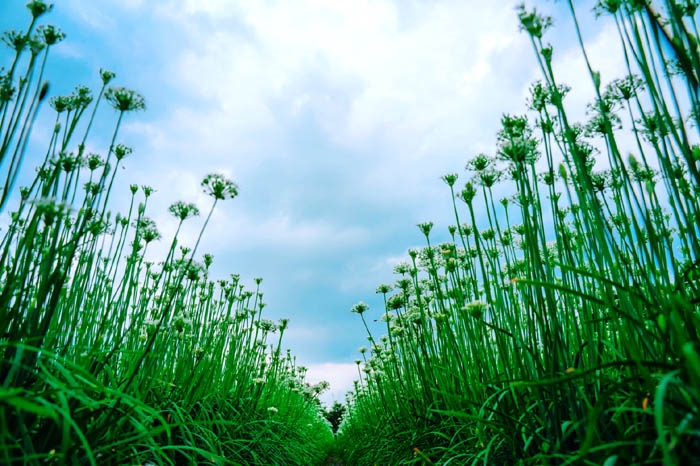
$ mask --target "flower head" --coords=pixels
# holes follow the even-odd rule
[[[498,154],[501,159],[515,164],[528,163],[534,162],[538,156],[536,139],[532,135],[532,130],[529,125],[526,117],[522,116],[521,117],[508,115],[504,115],[501,120],[502,128],[497,135],[499,146]]]
[[[477,191],[472,182],[465,183],[465,188],[456,196],[468,204],[471,204],[473,200],[476,195]]]
[[[279,330],[283,332],[283,331],[287,329],[289,323],[289,319],[287,318],[283,318],[279,320]]]
[[[16,90],[13,86],[10,77],[9,73],[2,74],[2,69],[0,69],[0,103],[9,102],[12,98]]]
[[[502,172],[496,170],[492,168],[490,169],[485,169],[478,173],[477,177],[477,181],[480,185],[484,187],[489,188],[493,187],[501,178]]]
[[[29,9],[31,14],[34,19],[36,19],[49,11],[53,8],[53,4],[47,4],[42,0],[32,0],[26,4],[27,9]]]
[[[520,22],[520,29],[528,32],[532,37],[541,38],[543,34],[553,23],[552,18],[548,16],[538,14],[536,10],[534,9],[528,12],[524,5],[518,6],[518,14]]]
[[[486,169],[491,165],[492,158],[485,154],[481,153],[476,156],[470,160],[468,162],[465,168],[469,170],[473,170],[474,171],[479,172]]]
[[[121,112],[140,110],[144,110],[146,107],[144,98],[138,92],[122,87],[109,87],[105,93],[105,97],[112,105],[115,109]]]
[[[100,69],[99,71],[101,79],[104,85],[106,85],[116,77],[116,75],[114,72],[107,70]]]
[[[361,301],[353,306],[350,310],[350,312],[359,314],[361,315],[368,310],[369,310],[369,305]]]
[[[217,174],[208,174],[201,184],[203,191],[218,200],[233,199],[238,195],[238,188],[237,184],[227,179],[223,175]]]
[[[428,237],[433,226],[433,222],[422,222],[424,223],[419,223],[417,226],[426,237]]]
[[[376,289],[376,293],[381,294],[386,294],[390,292],[394,288],[390,285],[386,284],[380,284]]]
[[[121,160],[132,153],[133,152],[132,148],[129,147],[123,144],[117,144],[114,149],[114,153],[117,160]]]
[[[136,226],[140,232],[144,241],[148,243],[161,238],[161,236],[157,229],[155,222],[151,219],[147,217],[143,216],[137,221]]]
[[[458,178],[458,174],[452,173],[450,174],[444,175],[442,178],[448,186],[452,187],[455,183]]]
[[[19,53],[25,49],[29,42],[29,36],[23,33],[13,30],[5,31],[2,37],[2,41],[6,44],[16,52]]]
[[[52,25],[43,25],[38,28],[39,33],[43,36],[44,43],[48,46],[54,45],[66,38],[66,34],[58,28]]]
[[[488,308],[488,304],[482,301],[473,301],[465,305],[463,309],[470,315],[477,320],[482,318],[484,313]]]
[[[606,88],[605,97],[609,99],[629,101],[644,88],[644,82],[638,75],[630,74],[625,77],[613,80]]]

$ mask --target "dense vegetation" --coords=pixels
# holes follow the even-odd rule
[[[200,213],[195,204],[179,201],[169,207],[179,224],[166,256],[156,263],[145,259],[149,247],[161,234],[147,214],[152,187],[120,184],[116,169],[133,150],[119,142],[119,128],[130,113],[145,108],[144,98],[130,89],[112,86],[113,72],[100,71],[101,86],[94,99],[90,88],[79,85],[71,95],[49,97],[43,71],[50,51],[64,36],[58,28],[37,22],[51,8],[41,0],[30,1],[31,22],[24,31],[7,31],[1,39],[14,53],[8,68],[0,71],[0,162],[5,169],[0,208],[16,201],[0,245],[0,465],[68,464],[75,465],[172,464],[321,464],[333,434],[317,399],[325,384],[312,386],[303,380],[305,371],[281,345],[288,321],[273,322],[262,317],[263,304],[259,278],[254,289],[245,289],[237,275],[216,282],[208,278],[212,255],[198,255],[199,238],[194,245],[179,245],[179,226]],[[55,126],[32,184],[12,190],[39,108],[47,99],[56,116]],[[115,109],[116,116],[110,144],[103,154],[87,153],[90,131],[103,98]],[[218,204],[239,194],[236,184],[217,174],[205,176],[201,188],[213,198],[202,232]],[[110,195],[115,191],[132,199],[127,213],[112,213]]]
[[[396,283],[376,288],[384,298],[386,334],[377,340],[370,332],[357,367],[362,369],[338,438],[348,464],[506,464],[700,464],[700,348],[698,339],[700,292],[700,147],[698,142],[700,54],[695,17],[697,2],[671,0],[655,5],[645,1],[608,0],[599,2],[595,11],[612,19],[624,50],[626,75],[606,82],[587,59],[578,24],[576,29],[596,93],[585,123],[573,123],[566,111],[567,86],[557,81],[553,63],[554,49],[542,38],[552,19],[521,7],[518,12],[522,28],[530,36],[544,79],[532,85],[528,115],[503,115],[494,156],[479,154],[467,162],[468,181],[460,185],[457,174],[445,175],[456,223],[448,228],[451,241],[433,245],[431,221],[418,225],[427,246],[408,252],[410,260],[395,267]],[[351,309],[364,320],[369,307],[361,302]],[[574,1],[567,2],[575,22]],[[496,197],[510,187],[512,195]]]
[[[152,187],[121,184],[116,169],[132,152],[118,137],[123,120],[146,106],[142,95],[114,84],[115,74],[101,69],[98,94],[82,85],[66,96],[51,96],[43,73],[51,49],[65,37],[58,28],[38,23],[51,8],[41,0],[29,1],[30,23],[23,31],[8,31],[1,37],[12,53],[8,67],[0,70],[0,211],[6,218],[0,247],[0,464],[154,464],[305,465],[328,464],[495,464],[698,464],[700,453],[700,310],[700,148],[698,144],[700,57],[694,0],[600,0],[594,10],[614,22],[625,57],[626,75],[605,81],[587,58],[573,3],[568,2],[596,95],[586,123],[574,123],[566,113],[567,86],[554,79],[553,48],[542,39],[552,19],[521,7],[518,12],[522,28],[531,38],[544,79],[532,85],[528,115],[503,115],[494,155],[477,154],[467,162],[468,181],[461,183],[456,173],[444,176],[456,222],[446,228],[451,241],[434,244],[433,222],[418,224],[427,246],[408,251],[408,261],[395,267],[396,283],[377,287],[384,300],[385,335],[376,339],[364,320],[371,309],[362,302],[353,307],[367,328],[369,343],[357,361],[359,378],[346,406],[337,404],[324,412],[317,398],[327,384],[309,385],[301,367],[281,343],[289,322],[265,320],[260,278],[249,291],[236,274],[223,281],[208,277],[213,256],[197,252],[214,208],[238,195],[238,185],[218,174],[206,175],[201,188],[213,199],[195,244],[180,245],[180,226],[200,213],[195,205],[180,200],[169,208],[179,225],[162,260],[149,261],[148,249],[162,235],[147,214]],[[34,180],[15,189],[37,114],[48,102],[56,120]],[[92,123],[106,114],[97,109],[104,100],[116,111],[109,145],[102,154],[89,152]],[[131,199],[125,213],[114,213],[112,194]]]

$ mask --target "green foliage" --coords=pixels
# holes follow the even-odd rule
[[[531,86],[530,115],[503,115],[493,158],[481,153],[466,164],[470,177],[460,191],[456,173],[443,177],[450,190],[456,224],[447,228],[452,241],[435,245],[431,240],[432,222],[417,225],[427,244],[422,250],[409,250],[410,261],[396,267],[396,286],[381,285],[376,291],[384,296],[386,332],[378,341],[369,333],[370,347],[358,381],[339,431],[338,444],[348,464],[667,464],[696,464],[700,447],[700,358],[699,217],[700,181],[698,161],[698,78],[700,74],[694,6],[669,0],[662,4],[600,1],[596,12],[611,15],[625,52],[628,75],[605,84],[584,55],[596,93],[586,125],[570,122],[563,100],[569,89],[554,78],[551,47],[542,41],[552,19],[520,7],[521,28],[529,34],[545,80]],[[505,173],[514,192],[494,202],[504,189],[497,185]],[[621,147],[631,140],[633,155],[623,155]],[[354,309],[364,322],[371,311]],[[567,2],[575,21],[573,2]]]
[[[273,322],[263,318],[261,278],[252,291],[240,284],[238,274],[217,282],[208,277],[213,257],[204,253],[201,263],[195,260],[202,235],[218,203],[238,196],[238,185],[218,174],[207,175],[201,187],[213,200],[196,243],[188,248],[179,245],[180,226],[200,213],[191,203],[177,202],[169,210],[179,222],[166,255],[159,263],[148,260],[150,245],[163,238],[155,222],[147,216],[151,187],[131,185],[129,212],[112,214],[110,196],[119,187],[116,168],[133,150],[118,142],[120,125],[130,112],[146,108],[143,97],[128,88],[110,86],[115,73],[100,70],[101,86],[95,99],[90,89],[79,85],[73,94],[48,99],[57,116],[46,154],[31,185],[19,188],[17,204],[0,245],[0,463],[10,465],[69,464],[231,464],[320,464],[326,456],[333,435],[317,401],[326,384],[311,386],[289,352],[282,353],[282,338],[289,321]],[[37,27],[36,19],[51,8],[36,0],[27,5],[33,17],[26,33],[6,33],[3,41],[16,52],[10,67],[0,77],[0,166],[7,167],[5,184],[0,193],[0,212],[8,199],[40,104],[47,96],[47,87],[41,84],[48,48],[64,36],[52,26]],[[103,97],[117,113],[109,146],[104,155],[84,152],[90,131]],[[35,71],[37,57],[43,49],[40,70]]]
[[[333,433],[336,433],[340,424],[347,408],[342,404],[336,401],[333,405],[324,412],[324,416],[332,426]]]
[[[595,13],[612,17],[625,52],[627,76],[606,82],[585,58],[596,94],[586,125],[570,122],[564,103],[568,88],[554,79],[553,48],[542,41],[553,20],[522,7],[518,12],[523,30],[529,33],[544,79],[531,87],[528,115],[503,115],[493,156],[479,154],[466,164],[470,177],[460,189],[457,174],[446,175],[456,223],[448,228],[451,241],[434,245],[434,223],[418,224],[427,246],[408,252],[409,261],[396,266],[397,283],[376,288],[384,298],[386,334],[376,340],[365,321],[371,310],[363,303],[352,306],[370,335],[358,361],[359,379],[346,407],[338,403],[325,412],[317,399],[328,384],[309,385],[291,353],[282,351],[282,339],[289,322],[264,319],[260,278],[249,291],[235,274],[228,280],[210,280],[211,254],[196,260],[201,238],[218,203],[238,197],[238,185],[217,174],[206,175],[201,187],[213,199],[195,245],[179,245],[180,227],[200,214],[197,205],[177,201],[169,210],[179,223],[163,260],[148,261],[150,244],[164,238],[147,213],[152,187],[131,185],[128,212],[113,214],[109,196],[120,187],[115,167],[134,152],[118,141],[121,124],[133,111],[145,109],[145,99],[133,90],[113,85],[114,73],[100,69],[101,86],[95,97],[89,87],[79,86],[68,96],[51,96],[43,74],[49,50],[65,37],[58,28],[36,24],[51,8],[40,0],[27,4],[31,17],[27,32],[8,31],[1,38],[13,53],[10,65],[0,71],[0,166],[3,170],[0,212],[15,195],[17,204],[0,244],[0,464],[37,464],[321,464],[326,457],[353,465],[386,464],[693,464],[700,450],[700,312],[700,169],[698,77],[700,73],[695,2],[599,1]],[[13,190],[39,108],[46,98],[57,116],[46,154],[31,185]],[[103,155],[84,152],[102,98],[117,112],[110,144]],[[495,201],[506,178],[515,192]],[[634,149],[620,149],[629,140]]]

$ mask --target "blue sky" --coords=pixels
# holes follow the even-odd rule
[[[366,343],[364,328],[349,307],[361,300],[371,304],[370,322],[383,312],[374,290],[379,283],[393,283],[392,267],[404,258],[406,249],[424,245],[416,223],[434,220],[436,241],[447,239],[446,227],[453,222],[448,188],[439,178],[450,171],[462,174],[466,159],[481,152],[493,153],[499,119],[502,113],[523,113],[528,87],[539,75],[527,35],[519,32],[514,1],[440,0],[434,1],[404,0],[155,0],[56,0],[54,11],[42,21],[62,27],[68,38],[53,50],[49,70],[52,95],[69,93],[77,83],[98,87],[100,67],[117,72],[116,84],[136,89],[147,98],[148,111],[130,115],[120,139],[135,149],[121,174],[123,199],[131,182],[156,187],[149,210],[166,239],[175,226],[166,209],[175,200],[195,201],[204,210],[209,204],[198,183],[209,172],[222,172],[240,184],[240,196],[217,210],[199,251],[214,254],[213,278],[239,272],[247,284],[262,276],[267,318],[291,318],[286,342],[314,380],[327,379],[333,385],[325,400],[342,399],[356,373],[357,349]],[[550,38],[555,45],[555,62],[562,80],[574,88],[568,103],[582,110],[591,92],[563,3],[535,2],[539,9],[553,13],[557,25]],[[591,56],[603,72],[603,82],[619,76],[619,56],[609,48],[615,37],[612,26],[590,20],[589,5],[581,6]],[[24,28],[28,17],[22,0],[0,1],[0,28]],[[24,171],[29,173],[50,126],[43,119]],[[113,117],[107,112],[92,144],[102,149]],[[199,224],[185,232],[185,243],[194,243]],[[6,63],[7,50],[1,51],[0,63]]]

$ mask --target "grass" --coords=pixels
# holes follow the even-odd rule
[[[72,95],[49,97],[43,71],[49,52],[64,36],[57,27],[36,25],[51,7],[37,0],[28,3],[31,21],[23,32],[9,31],[2,38],[15,54],[9,67],[0,75],[0,163],[6,170],[0,208],[16,201],[0,246],[0,463],[11,465],[68,464],[230,464],[322,464],[333,434],[317,398],[326,385],[310,385],[304,378],[305,369],[281,345],[288,321],[273,322],[264,318],[261,279],[255,279],[256,288],[246,290],[237,274],[226,280],[213,280],[207,276],[214,257],[198,253],[201,238],[215,208],[238,195],[238,185],[215,173],[204,177],[201,188],[213,199],[195,245],[181,245],[178,236],[182,224],[200,214],[197,206],[180,200],[169,208],[179,223],[167,253],[160,262],[147,261],[149,246],[162,238],[155,223],[147,216],[152,187],[124,186],[117,178],[117,168],[133,151],[119,142],[119,129],[129,114],[145,108],[145,99],[130,89],[111,85],[116,75],[103,69],[97,98],[87,86],[78,86]],[[57,119],[44,158],[31,185],[13,189],[37,113],[47,100]],[[110,145],[103,154],[85,153],[98,106],[106,101],[116,113]],[[113,192],[130,193],[130,206],[126,214],[111,212]]]
[[[518,12],[522,29],[530,36],[544,79],[532,85],[528,115],[503,115],[494,156],[479,154],[467,162],[468,179],[460,190],[456,173],[443,177],[451,195],[456,224],[448,227],[451,241],[439,244],[431,242],[432,221],[418,225],[427,246],[407,252],[410,260],[395,267],[396,283],[376,288],[384,296],[386,333],[377,341],[367,328],[370,348],[362,348],[361,377],[349,399],[349,411],[339,430],[347,464],[696,464],[700,448],[700,366],[698,333],[700,293],[699,194],[698,90],[700,72],[694,2],[648,2],[601,1],[595,12],[613,17],[626,60],[627,75],[604,84],[588,59],[573,2],[567,2],[596,94],[585,124],[571,122],[566,110],[567,87],[558,82],[553,68],[553,48],[542,39],[552,19],[521,6]],[[352,308],[364,321],[369,307],[361,303]],[[494,201],[504,191],[503,180],[513,192]],[[626,140],[633,143],[628,156],[622,149]]]
[[[595,92],[586,123],[571,122],[566,109],[567,87],[556,80],[552,48],[543,39],[552,19],[522,6],[518,11],[522,29],[530,36],[543,78],[532,85],[527,115],[503,115],[494,155],[479,154],[468,161],[466,183],[455,174],[444,175],[456,223],[446,228],[451,241],[436,243],[433,222],[418,224],[426,247],[408,250],[408,261],[395,267],[396,282],[376,287],[384,300],[385,335],[375,339],[365,319],[370,310],[364,302],[353,306],[368,333],[369,347],[361,348],[356,385],[346,404],[324,413],[317,398],[327,384],[310,385],[293,355],[282,348],[288,321],[263,318],[262,278],[247,290],[237,274],[223,281],[209,278],[213,257],[198,251],[214,210],[238,195],[238,185],[218,174],[206,175],[200,187],[212,198],[195,244],[180,245],[180,227],[201,214],[197,205],[178,200],[169,209],[179,224],[161,261],[148,260],[153,243],[163,238],[148,214],[153,187],[122,184],[116,174],[133,150],[120,143],[120,125],[147,104],[139,93],[114,84],[115,74],[101,69],[99,91],[79,85],[71,95],[51,96],[43,73],[50,50],[65,37],[57,27],[38,25],[51,8],[41,0],[28,2],[29,26],[2,35],[13,54],[0,76],[0,168],[4,169],[0,211],[10,217],[0,244],[0,461],[9,465],[71,464],[212,465],[416,464],[437,465],[697,464],[700,451],[700,360],[698,335],[700,292],[700,148],[698,141],[700,55],[694,1],[599,1],[594,11],[613,20],[625,58],[626,75],[605,83],[588,58],[573,2],[567,2]],[[27,186],[15,187],[39,110],[55,112],[56,122],[34,180]],[[112,137],[102,154],[86,152],[100,104],[114,109]],[[127,213],[114,213],[112,196],[129,197]]]

